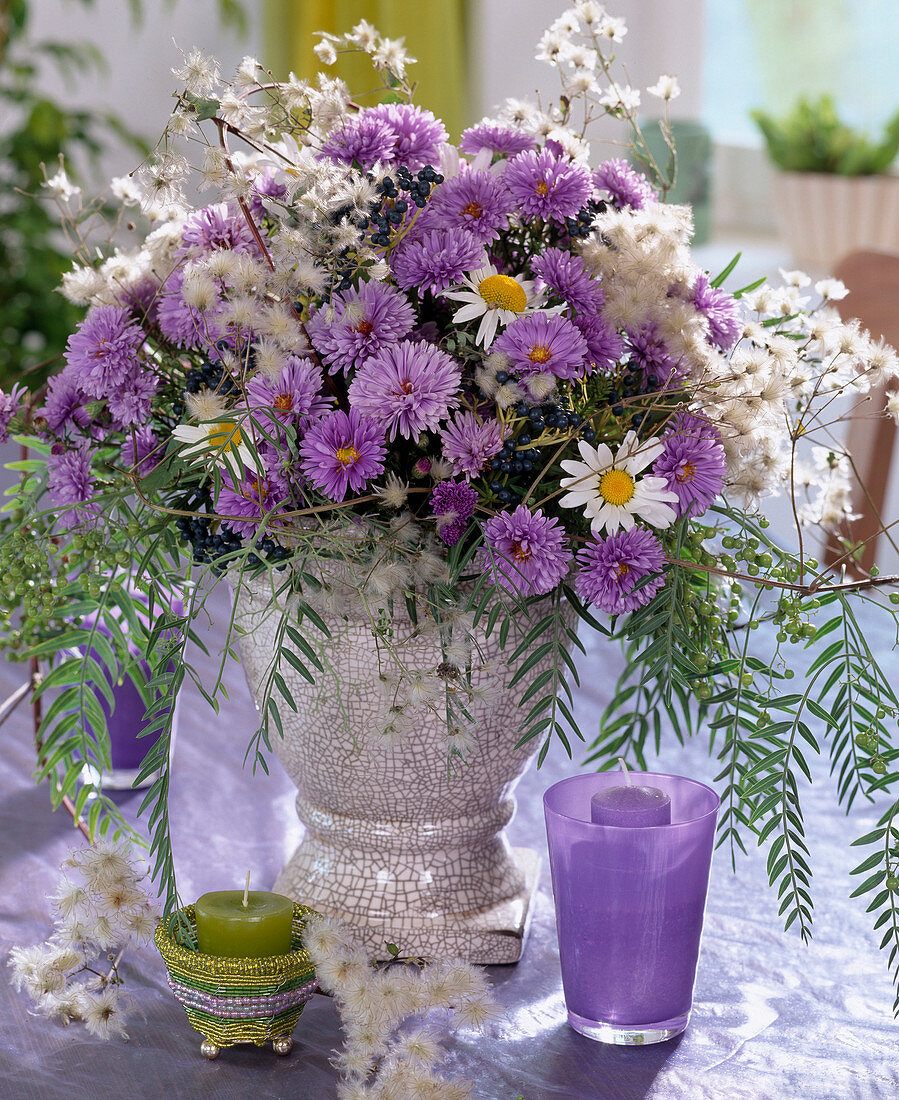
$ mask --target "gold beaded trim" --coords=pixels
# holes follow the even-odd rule
[[[308,919],[319,916],[313,909],[294,903],[292,940],[297,946],[288,954],[255,958],[235,958],[210,955],[184,947],[176,942],[168,932],[164,922],[160,922],[155,933],[156,945],[170,972],[177,969],[179,976],[197,979],[216,979],[230,985],[242,979],[247,986],[254,986],[257,978],[269,980],[297,975],[313,969],[307,953],[301,946],[301,937]],[[196,932],[195,907],[189,904],[179,912]]]

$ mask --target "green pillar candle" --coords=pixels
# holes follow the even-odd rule
[[[247,891],[232,890],[209,892],[199,898],[195,906],[198,947],[201,953],[234,958],[249,958],[285,954],[291,950],[291,933],[294,902],[281,895],[264,891]]]

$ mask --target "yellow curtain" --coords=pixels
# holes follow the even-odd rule
[[[470,75],[466,48],[467,0],[266,0],[266,54],[261,60],[281,79],[290,71],[307,80],[320,70],[343,77],[357,101],[366,105],[378,102],[378,97],[370,94],[379,84],[366,55],[354,53],[341,56],[335,66],[324,67],[312,51],[319,40],[313,32],[346,33],[363,18],[374,25],[382,35],[392,38],[404,37],[407,50],[418,62],[409,68],[410,80],[417,83],[413,102],[432,110],[444,123],[455,141],[463,129],[474,121],[470,116]]]

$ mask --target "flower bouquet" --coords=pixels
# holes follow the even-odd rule
[[[542,37],[537,54],[561,76],[560,100],[544,107],[511,100],[452,145],[440,120],[413,102],[403,49],[363,21],[344,37],[324,36],[317,52],[327,66],[343,49],[367,52],[383,85],[366,106],[335,78],[277,83],[249,57],[228,84],[213,61],[193,51],[177,74],[184,84],[163,139],[139,177],[114,180],[116,244],[93,244],[100,212],[57,175],[49,182],[77,256],[62,293],[90,307],[45,391],[4,397],[2,422],[29,450],[3,532],[4,608],[11,654],[34,659],[81,650],[49,671],[36,691],[58,691],[40,726],[41,774],[55,778],[57,798],[71,796],[98,830],[118,815],[113,803],[81,780],[84,757],[103,754],[104,717],[87,687],[127,658],[130,633],[149,662],[146,775],[160,771],[144,802],[167,913],[178,908],[165,808],[171,700],[189,676],[215,706],[224,682],[202,683],[185,649],[213,584],[225,576],[237,595],[225,650],[264,635],[263,654],[246,658],[261,717],[248,752],[261,766],[295,715],[361,690],[369,705],[363,728],[327,725],[324,756],[336,773],[369,742],[390,755],[433,720],[439,771],[449,785],[475,771],[490,742],[478,715],[498,697],[513,708],[513,744],[544,753],[554,739],[571,753],[575,620],[626,645],[629,666],[590,750],[599,767],[631,753],[640,766],[665,714],[677,737],[707,728],[721,760],[721,840],[735,850],[749,833],[770,847],[769,867],[786,922],[808,937],[812,922],[798,780],[826,738],[846,807],[895,784],[889,725],[899,703],[851,611],[856,592],[875,602],[889,577],[847,575],[858,551],[849,536],[837,565],[828,571],[808,551],[814,528],[847,530],[852,466],[833,429],[853,398],[898,371],[895,354],[834,312],[841,285],[791,272],[776,289],[761,281],[732,293],[690,258],[690,209],[663,203],[669,181],[651,159],[635,119],[640,94],[617,78],[614,53],[626,27],[589,0],[564,13]],[[865,864],[879,927],[895,909],[894,801],[866,842],[877,846]],[[606,115],[628,123],[641,173],[621,158],[592,158],[587,138]],[[334,672],[330,640],[351,627],[375,643],[374,670]],[[781,492],[791,499],[795,541],[786,547],[771,532],[763,501]],[[196,207],[184,198],[188,142],[213,201]],[[811,650],[810,674],[801,692],[788,687],[796,644]],[[755,629],[769,620],[777,642],[754,652]],[[665,76],[651,90],[666,107],[678,84]],[[183,587],[185,613],[170,610]]]

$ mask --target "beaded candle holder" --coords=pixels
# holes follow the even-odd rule
[[[259,1046],[271,1041],[277,1054],[287,1055],[293,1046],[291,1034],[308,1000],[317,988],[314,968],[301,944],[301,936],[307,920],[318,913],[295,903],[292,928],[292,949],[288,954],[256,958],[232,958],[209,955],[182,946],[175,941],[162,922],[156,929],[155,942],[169,973],[169,986],[184,1008],[192,1027],[204,1036],[200,1051],[208,1059],[216,1058],[222,1048],[241,1043],[252,1043]],[[179,911],[196,931],[194,906],[190,905]]]

